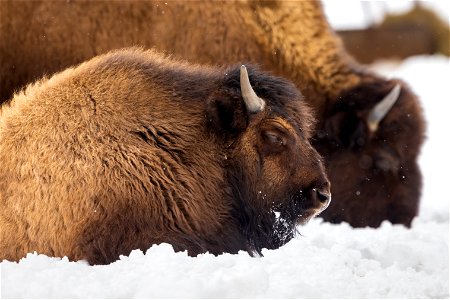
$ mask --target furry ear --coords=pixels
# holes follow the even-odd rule
[[[326,135],[328,139],[333,141],[341,147],[350,148],[355,148],[362,147],[368,138],[366,132],[364,119],[357,116],[357,114],[350,112],[342,112],[342,111],[328,117],[325,123],[325,127]]]
[[[349,148],[353,149],[362,147],[366,143],[374,136],[375,132],[369,128],[368,116],[376,105],[385,98],[396,84],[394,81],[390,82],[383,80],[378,80],[373,82],[363,83],[349,90],[345,91],[339,96],[339,100],[329,109],[325,118],[325,129],[327,139],[334,141],[341,147]]]
[[[224,93],[226,92],[217,91],[212,94],[207,101],[207,116],[211,127],[215,130],[223,134],[230,135],[234,135],[239,133],[246,129],[248,124],[248,115],[244,103],[240,94]]]
[[[342,112],[337,113],[337,114],[330,116],[327,117],[325,122],[324,125],[324,129],[325,135],[321,136],[328,138],[326,139],[332,140],[340,144],[343,144],[341,134],[343,130],[342,125],[344,119],[345,121],[346,114]]]

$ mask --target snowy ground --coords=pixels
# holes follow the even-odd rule
[[[424,174],[424,190],[420,215],[414,220],[412,230],[385,222],[379,229],[353,229],[346,224],[332,225],[316,219],[298,230],[303,234],[276,251],[263,251],[264,257],[252,258],[246,254],[214,256],[207,254],[192,258],[183,253],[174,253],[170,245],[165,244],[152,247],[146,254],[136,251],[107,266],[89,266],[84,262],[70,262],[66,259],[52,258],[40,255],[30,254],[18,263],[1,262],[1,295],[6,298],[79,298],[141,298],[164,297],[201,298],[236,298],[240,297],[271,298],[449,298],[449,212],[446,169],[450,166],[448,156],[448,139],[450,100],[448,81],[450,77],[450,66],[448,58],[436,56],[411,58],[398,65],[391,63],[379,63],[374,68],[387,76],[393,75],[405,79],[421,97],[428,123],[428,138],[420,159]]]

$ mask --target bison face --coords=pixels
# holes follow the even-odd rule
[[[267,112],[251,119],[249,126],[238,141],[232,157],[239,158],[239,165],[243,166],[255,180],[252,185],[254,189],[252,192],[254,201],[253,206],[259,206],[261,211],[266,211],[278,216],[277,221],[282,221],[291,224],[304,223],[327,207],[330,201],[330,185],[324,171],[319,154],[313,149],[308,140],[308,135],[303,132],[300,126],[294,123],[290,123],[289,119],[269,110]]]
[[[283,80],[265,75],[253,75],[252,79],[256,92],[245,92],[245,88],[241,87],[242,95],[234,95],[228,92],[215,99],[212,111],[216,127],[227,133],[222,137],[225,147],[229,182],[232,189],[234,208],[233,213],[248,241],[252,249],[260,253],[262,248],[277,248],[291,239],[294,235],[296,225],[305,222],[325,209],[330,201],[330,185],[324,171],[320,156],[310,144],[310,126],[312,118],[299,93],[294,87]],[[248,98],[257,97],[251,106],[247,104]]]
[[[328,173],[333,184],[332,191],[335,199],[330,207],[322,216],[327,220],[334,222],[346,221],[357,227],[369,226],[376,227],[384,220],[408,225],[416,214],[420,194],[421,176],[416,161],[419,149],[423,139],[423,121],[415,96],[404,86],[399,83],[380,80],[365,84],[345,93],[335,106],[330,111],[325,123],[324,130],[319,133],[315,146],[326,159]],[[389,103],[389,98],[394,99],[392,108],[388,108],[375,123],[373,120],[381,99],[387,99]]]

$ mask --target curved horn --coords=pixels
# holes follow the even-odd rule
[[[376,105],[374,107],[369,114],[367,118],[367,125],[371,132],[375,132],[378,128],[380,122],[387,114],[398,99],[400,94],[401,88],[400,84],[398,84],[389,92],[390,93],[386,96]]]
[[[240,83],[242,96],[246,105],[247,109],[250,113],[255,113],[263,110],[265,106],[265,104],[264,100],[258,97],[254,91],[250,83],[248,73],[246,68],[243,64],[240,69]]]

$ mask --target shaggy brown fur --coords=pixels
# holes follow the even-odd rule
[[[335,188],[332,189],[334,201],[321,215],[325,220],[337,223],[345,221],[356,227],[378,227],[383,220],[388,220],[395,224],[403,224],[410,227],[412,219],[417,215],[421,188],[421,174],[417,163],[417,159],[422,142],[424,129],[422,113],[417,100],[405,85],[402,86],[402,91],[394,109],[383,119],[379,129],[374,134],[370,131],[365,120],[371,108],[398,83],[403,84],[396,80],[384,82],[380,81],[364,83],[341,95],[346,101],[338,102],[330,108],[326,115],[326,122],[323,130],[319,132],[318,137],[314,142],[315,148],[326,157],[328,173]]]
[[[376,139],[380,136],[396,149],[403,146],[399,141],[406,141],[408,145],[415,145],[408,156],[396,156],[396,164],[404,167],[407,177],[413,182],[419,183],[422,177],[416,165],[417,155],[424,136],[424,122],[416,96],[402,83],[401,101],[392,108],[387,120],[382,122],[375,137],[366,136],[365,144],[357,149],[346,144],[334,144],[335,140],[339,138],[326,128],[335,111],[342,107],[355,116],[367,113],[377,100],[382,98],[394,82],[369,73],[347,56],[339,38],[332,32],[325,18],[320,1],[296,1],[144,1],[105,2],[42,2],[34,1],[14,2],[0,1],[0,97],[7,100],[14,90],[45,73],[57,71],[110,49],[132,45],[138,45],[156,48],[192,61],[223,64],[229,61],[252,62],[291,80],[300,88],[317,116],[320,130],[315,143],[322,152],[327,162],[330,176],[337,182],[331,186],[336,206],[340,203],[338,211],[332,206],[327,210],[336,217],[323,216],[328,220],[335,221],[344,220],[355,226],[376,225],[390,215],[403,215],[401,224],[409,225],[416,212],[420,196],[420,184],[412,185],[397,175],[393,181],[392,173],[373,165],[374,170],[359,169],[360,156],[367,155],[373,160],[384,152],[383,146]],[[397,116],[407,117],[417,123],[413,126],[397,122],[398,129],[393,136],[388,120],[394,120]],[[359,214],[353,208],[342,212],[341,208],[354,207],[355,200],[361,203]],[[386,182],[390,182],[390,188],[382,193],[376,192],[384,187]],[[365,178],[370,178],[372,185],[360,185]],[[403,204],[397,209],[392,208],[393,200]],[[355,91],[368,96],[371,100],[355,95]],[[343,118],[337,127],[347,128]],[[388,217],[393,222],[399,222],[397,217]],[[371,221],[361,219],[361,215],[370,217]],[[378,208],[375,212],[372,207],[375,202]],[[359,106],[353,105],[356,96]],[[346,135],[354,133],[352,127]],[[358,190],[359,197],[353,197]],[[389,194],[391,199],[384,198]]]
[[[1,71],[0,75],[1,99],[8,99],[16,89],[46,74],[50,74],[112,49],[138,45],[175,54],[186,60],[209,64],[225,64],[231,60],[243,62],[251,61],[290,79],[306,94],[316,111],[323,111],[325,103],[324,96],[337,97],[341,91],[358,83],[360,79],[354,70],[357,66],[343,60],[344,53],[339,39],[332,34],[324,18],[320,2],[314,1],[235,1],[199,1],[101,1],[92,3],[84,1],[55,2],[41,1],[0,1],[0,28],[1,32],[0,61]]]
[[[1,108],[0,116],[0,259],[16,260],[33,251],[53,256],[67,256],[72,260],[86,259],[91,264],[109,263],[137,248],[146,250],[153,244],[165,242],[172,244],[175,250],[186,250],[192,255],[208,251],[215,254],[242,250],[260,253],[262,248],[277,248],[293,238],[296,224],[304,222],[322,210],[329,200],[320,197],[329,193],[329,186],[320,157],[309,143],[312,118],[299,93],[289,82],[249,67],[250,81],[258,96],[265,100],[266,106],[262,112],[249,114],[245,107],[240,93],[239,67],[219,69],[191,65],[168,59],[153,52],[131,49],[104,55],[29,86]]]

